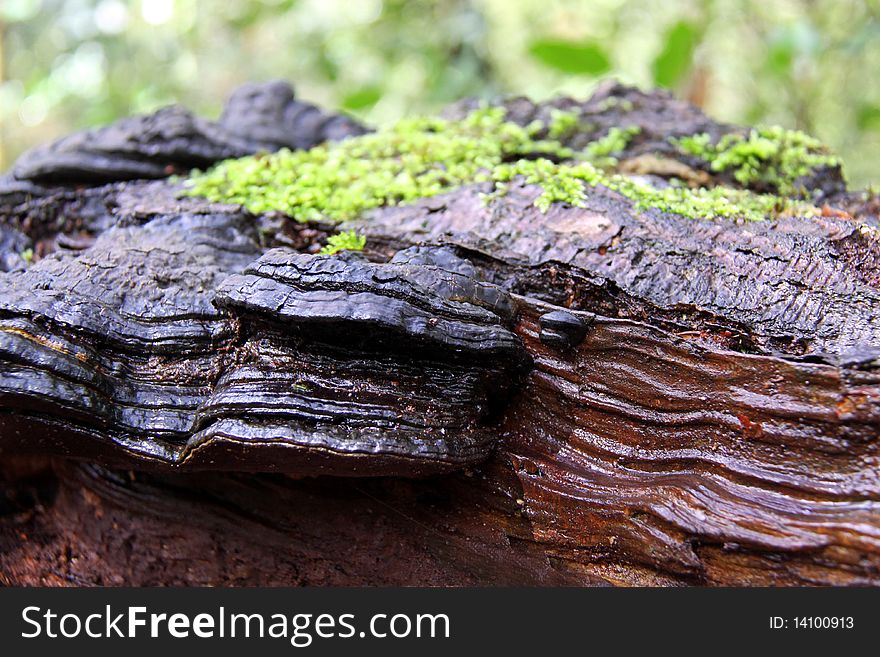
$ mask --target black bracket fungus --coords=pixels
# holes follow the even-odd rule
[[[361,124],[347,115],[327,113],[316,106],[296,99],[291,85],[283,81],[278,80],[261,84],[245,83],[234,90],[225,104],[219,123],[227,132],[239,138],[261,145],[263,150],[272,151],[282,147],[294,149],[307,149],[325,141],[334,141],[362,134],[367,131]]]
[[[377,475],[416,476],[453,470],[485,459],[497,439],[491,423],[531,363],[518,337],[509,330],[517,312],[510,296],[496,286],[477,280],[473,266],[447,249],[418,247],[401,251],[387,264],[370,263],[356,255],[310,256],[279,249],[270,251],[239,275],[231,276],[219,288],[214,302],[241,320],[245,339],[236,364],[227,368],[207,402],[200,408],[196,427],[205,427],[192,438],[186,459],[203,467],[218,459],[236,462],[237,469],[276,469],[296,474]]]
[[[23,154],[18,160],[13,170],[15,178],[49,183],[90,182],[100,183],[116,180],[166,177],[170,174],[209,164],[220,159],[239,156],[247,152],[245,141],[228,138],[216,124],[196,116],[180,106],[169,106],[149,115],[128,117],[102,128],[72,134],[48,145],[35,148]]]
[[[323,474],[416,476],[452,470],[485,459],[497,439],[492,423],[530,364],[523,346],[510,329],[517,311],[508,293],[477,279],[473,266],[446,249],[416,248],[401,252],[386,264],[370,263],[355,255],[313,256],[277,249],[260,257],[253,225],[244,214],[162,215],[141,226],[117,227],[104,231],[90,249],[49,255],[26,270],[0,275],[0,450],[62,454],[108,465],[198,470],[275,471],[301,476]]]
[[[570,312],[562,310],[556,310],[541,315],[539,319],[540,329],[539,337],[542,343],[562,351],[566,351],[572,349],[581,343],[586,336],[590,321],[585,320]]]
[[[80,252],[55,253],[24,271],[0,275],[0,450],[66,454],[112,464],[175,463],[188,437],[193,416],[222,362],[223,348],[235,335],[233,323],[212,306],[210,293],[220,280],[241,269],[258,255],[251,227],[244,215],[202,215],[161,216],[142,226],[111,228],[99,236],[94,246]]]
[[[104,183],[124,180],[162,178],[198,167],[205,167],[223,159],[240,157],[262,151],[273,151],[283,147],[308,148],[326,140],[340,139],[365,132],[365,128],[349,117],[325,113],[315,106],[295,99],[292,87],[285,82],[277,81],[263,84],[245,84],[230,95],[219,122],[196,116],[181,106],[164,107],[152,114],[125,118],[105,127],[76,133],[24,153],[13,167],[13,179],[43,183]]]
[[[348,339],[359,341],[364,348],[402,346],[469,357],[496,355],[516,359],[522,349],[517,338],[507,328],[515,318],[515,306],[509,295],[497,286],[476,280],[476,271],[470,263],[455,256],[450,249],[417,247],[399,252],[386,264],[371,263],[352,253],[334,257],[315,257],[278,249],[270,251],[240,274],[226,280],[217,293],[216,304],[270,315],[287,324],[299,327],[302,331],[315,330],[324,334],[341,333]]]

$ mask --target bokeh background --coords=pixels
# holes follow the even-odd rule
[[[331,108],[343,108],[375,124],[408,114],[432,112],[460,97],[523,94],[539,99],[560,93],[586,97],[600,79],[610,76],[645,87],[662,86],[697,104],[718,119],[739,123],[778,124],[807,131],[825,140],[843,157],[848,178],[858,187],[880,181],[880,0],[687,0],[669,3],[650,0],[119,0],[0,0],[0,171],[5,170],[22,150],[81,127],[106,123],[120,116],[178,102],[209,116],[216,116],[227,93],[241,81],[286,78],[295,82],[299,96]]]

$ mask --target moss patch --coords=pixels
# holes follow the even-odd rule
[[[818,140],[802,132],[775,127],[755,128],[746,135],[727,134],[714,144],[706,133],[671,140],[683,153],[701,158],[713,172],[732,172],[734,179],[744,186],[757,186],[773,189],[784,195],[804,195],[804,190],[798,188],[798,179],[808,175],[820,167],[834,167],[842,164],[838,158],[830,154],[825,146]]]
[[[634,178],[616,174],[609,174],[588,162],[573,164],[556,164],[548,160],[523,161],[496,167],[491,174],[483,177],[496,181],[496,191],[490,198],[504,192],[506,183],[520,176],[524,176],[526,182],[540,185],[543,190],[534,204],[545,213],[554,202],[561,202],[584,208],[588,188],[601,185],[632,199],[639,210],[656,209],[692,218],[721,217],[758,221],[784,213],[806,216],[817,214],[819,210],[811,205],[768,194],[757,194],[746,190],[721,186],[692,189],[680,183],[658,188]]]
[[[473,181],[480,172],[489,171],[505,161],[522,159],[537,153],[563,159],[574,157],[574,153],[556,140],[536,138],[544,126],[539,124],[526,127],[504,121],[504,108],[486,108],[475,111],[461,121],[448,121],[437,118],[406,119],[382,131],[302,151],[283,150],[276,153],[225,161],[206,173],[193,175],[189,182],[189,193],[219,201],[240,203],[253,212],[281,211],[301,221],[318,220],[344,221],[372,208],[405,203],[445,192]]]
[[[525,127],[506,120],[504,108],[487,106],[456,122],[437,118],[407,119],[378,132],[302,151],[282,151],[225,161],[206,172],[194,172],[186,183],[184,194],[240,204],[255,213],[281,211],[301,221],[320,220],[338,222],[352,219],[372,208],[402,204],[443,193],[476,181],[494,182],[493,198],[504,193],[508,184],[520,177],[543,188],[535,203],[544,212],[555,202],[583,207],[590,187],[602,185],[632,199],[640,209],[654,208],[695,218],[719,216],[758,220],[783,212],[814,213],[816,208],[780,197],[724,187],[690,189],[682,183],[660,188],[613,172],[618,155],[638,132],[638,127],[615,128],[577,153],[563,143],[580,126],[580,113],[556,111],[547,125],[537,121]],[[756,138],[729,137],[714,145],[700,135],[676,141],[680,150],[709,159],[714,171],[734,170],[736,179],[745,184],[757,179],[772,181],[777,187],[828,161],[818,154],[814,141],[798,132],[795,137],[783,130],[784,137],[773,142],[773,133],[756,133]]]

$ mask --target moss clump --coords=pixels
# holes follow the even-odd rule
[[[490,197],[501,195],[518,175],[543,188],[534,204],[544,212],[554,203],[585,204],[589,187],[603,185],[632,199],[640,209],[654,208],[695,218],[719,216],[759,220],[780,212],[813,213],[815,208],[777,197],[724,187],[691,189],[679,184],[657,189],[647,183],[611,172],[617,156],[640,130],[636,127],[615,128],[577,153],[562,142],[580,127],[580,113],[555,111],[548,125],[537,121],[525,127],[506,120],[504,107],[485,107],[458,121],[430,118],[407,119],[378,132],[302,151],[288,150],[225,161],[205,173],[193,172],[183,193],[223,202],[240,203],[254,213],[281,211],[300,221],[322,220],[336,222],[352,219],[371,208],[403,204],[442,193],[473,182],[492,182],[496,186]],[[805,136],[772,141],[766,132],[738,143],[726,138],[714,146],[702,135],[678,140],[680,149],[712,158],[714,170],[735,169],[739,180],[762,176],[778,181],[782,175],[798,173],[817,162],[814,142]],[[339,237],[340,248],[357,248],[355,239]],[[770,162],[768,171],[760,168]]]
[[[618,176],[611,186],[619,192],[635,201],[636,207],[642,210],[652,208],[696,219],[710,217],[738,218],[748,221],[761,221],[770,217],[784,214],[806,216],[818,215],[818,209],[809,204],[797,202],[771,194],[758,194],[745,190],[722,186],[692,189],[680,184],[674,184],[661,189],[654,188],[650,185]]]
[[[634,136],[638,135],[641,130],[639,126],[628,126],[623,128],[617,127],[611,127],[605,136],[590,143],[585,149],[586,159],[596,162],[600,161],[604,158],[608,158],[624,151],[627,147]],[[616,158],[612,161],[616,164]]]
[[[622,113],[627,113],[633,110],[634,106],[631,100],[614,96],[609,96],[600,102],[596,109],[599,112],[608,112],[612,110],[617,110]]]
[[[723,186],[693,189],[678,183],[664,188],[657,188],[647,183],[622,175],[606,173],[589,162],[570,164],[557,164],[545,159],[531,161],[525,160],[499,166],[492,173],[491,179],[496,182],[496,191],[490,198],[504,192],[506,183],[521,175],[527,183],[540,185],[543,191],[534,204],[545,213],[555,201],[583,208],[587,198],[586,188],[601,185],[633,200],[638,209],[644,210],[652,208],[692,218],[721,217],[758,221],[777,214],[786,213],[810,216],[819,211],[813,206],[768,194],[758,194],[745,190]]]
[[[550,139],[563,140],[573,135],[580,129],[581,123],[579,114],[573,112],[554,109],[551,113],[551,119],[547,127],[547,134]]]
[[[797,180],[821,167],[831,167],[840,165],[840,160],[829,153],[820,141],[802,132],[776,126],[753,129],[747,135],[726,134],[715,145],[706,133],[670,140],[682,152],[703,159],[714,172],[732,172],[734,178],[742,185],[775,189],[781,195],[796,195],[802,192],[797,186]]]
[[[320,254],[325,255],[334,255],[344,250],[357,251],[363,250],[366,244],[366,237],[358,234],[353,230],[349,230],[328,237],[326,245],[320,250]]]
[[[486,196],[488,200],[506,193],[507,184],[522,175],[526,183],[541,185],[542,192],[534,203],[542,212],[546,212],[555,201],[583,208],[587,197],[585,184],[593,186],[602,183],[605,179],[604,175],[590,163],[568,164],[558,164],[543,158],[533,160],[522,160],[512,163],[499,165],[490,172],[477,177],[478,181],[491,181],[495,183],[495,192]]]
[[[617,127],[611,127],[605,136],[588,144],[584,150],[584,155],[586,160],[603,168],[610,169],[618,165],[618,160],[615,156],[625,150],[634,136],[638,135],[641,130],[639,126],[628,126],[623,128]]]
[[[281,211],[301,221],[320,220],[340,221],[350,219],[371,208],[405,203],[442,193],[473,181],[480,171],[490,171],[504,161],[521,159],[537,152],[565,159],[575,155],[558,141],[538,139],[536,135],[545,127],[540,124],[524,127],[505,121],[503,108],[492,107],[477,110],[459,122],[435,118],[404,119],[386,130],[302,151],[283,150],[269,155],[260,155],[225,161],[206,173],[195,173],[188,183],[188,193],[220,201],[242,204],[252,212]]]

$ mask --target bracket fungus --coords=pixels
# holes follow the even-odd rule
[[[292,87],[287,82],[276,81],[263,84],[248,84],[238,88],[227,101],[220,121],[212,121],[195,115],[181,106],[166,106],[151,114],[127,117],[105,127],[75,133],[44,146],[39,146],[23,154],[17,161],[12,171],[13,180],[44,183],[103,182],[138,179],[162,178],[198,167],[205,167],[221,160],[284,147],[305,148],[321,142],[361,134],[367,131],[354,120],[343,115],[325,113],[315,106],[295,99]]]
[[[243,343],[235,363],[226,369],[210,398],[200,408],[196,425],[206,427],[193,437],[188,460],[208,463],[217,454],[235,457],[245,469],[254,455],[284,464],[283,470],[357,475],[374,474],[407,476],[445,471],[483,460],[494,445],[496,433],[490,424],[531,362],[520,341],[509,329],[516,311],[510,296],[496,286],[478,280],[473,266],[446,248],[415,247],[397,253],[387,264],[371,263],[350,252],[339,256],[310,256],[279,249],[268,252],[239,275],[230,276],[219,288],[214,303],[241,319]]]
[[[112,463],[175,463],[187,438],[192,416],[206,394],[224,355],[223,348],[234,336],[234,324],[211,305],[211,291],[219,281],[257,257],[257,246],[242,215],[205,214],[158,217],[142,226],[116,227],[103,232],[92,247],[81,252],[57,251],[24,271],[2,274],[0,302],[0,445],[4,450],[58,453]]]
[[[243,214],[162,216],[142,226],[109,229],[84,253],[55,253],[23,272],[10,274],[0,304],[0,446],[7,450],[43,451],[87,458],[110,464],[243,471],[279,471],[294,475],[419,475],[458,468],[485,459],[496,441],[491,423],[529,361],[518,338],[508,330],[516,312],[510,297],[496,286],[476,280],[475,268],[446,249],[417,248],[400,252],[387,264],[370,263],[351,254],[317,257],[276,248],[259,257],[252,227]]]

